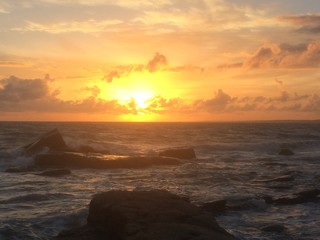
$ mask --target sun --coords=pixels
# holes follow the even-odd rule
[[[154,93],[152,91],[144,90],[136,90],[138,91],[133,91],[131,94],[131,98],[134,99],[135,103],[136,103],[137,109],[143,109],[147,107],[148,106],[147,101],[148,100],[154,97]]]

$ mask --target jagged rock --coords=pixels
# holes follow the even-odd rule
[[[48,167],[71,168],[92,168],[99,169],[122,168],[141,168],[148,167],[156,165],[175,165],[180,163],[177,159],[164,157],[129,157],[109,155],[110,158],[104,159],[93,157],[87,157],[86,155],[79,153],[55,152],[54,153],[40,154],[36,156],[34,162],[36,166],[43,167]]]
[[[43,176],[56,177],[67,175],[71,174],[71,171],[68,169],[56,169],[52,170],[48,170],[41,173],[39,175]]]
[[[190,148],[184,148],[182,149],[171,149],[165,150],[159,153],[159,156],[172,157],[182,159],[195,159],[196,157],[196,153],[195,155],[194,149]]]
[[[131,192],[125,191],[111,191],[95,195],[90,203],[89,213],[86,225],[80,228],[60,233],[57,239],[63,240],[84,239],[140,240],[146,239],[159,240],[178,240],[182,239],[207,240],[235,240],[235,238],[229,234],[217,224],[213,216],[180,197],[163,190],[154,190],[152,191],[135,191]]]
[[[287,148],[284,148],[280,150],[278,154],[281,155],[289,156],[294,155],[294,152],[291,150]]]
[[[316,201],[319,199],[318,196],[320,194],[320,190],[318,189],[313,189],[309,190],[300,192],[287,196],[276,198],[270,197],[272,196],[267,196],[263,197],[266,203],[270,204],[281,205],[290,205],[299,204]]]
[[[45,148],[47,147],[49,150],[54,151],[65,151],[69,150],[58,129],[53,129],[53,130],[45,134],[36,141],[29,144],[23,147],[27,156],[32,156],[40,152]]]
[[[286,229],[286,227],[280,224],[271,224],[266,226],[262,228],[261,227],[261,231],[268,232],[275,232],[279,233],[285,231]]]

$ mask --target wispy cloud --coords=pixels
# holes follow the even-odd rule
[[[116,26],[122,23],[122,21],[117,19],[113,20],[109,20],[99,21],[92,19],[85,21],[70,21],[66,22],[46,23],[38,23],[30,21],[27,21],[25,26],[12,28],[12,30],[16,31],[20,31],[29,32],[27,31],[36,32],[46,32],[56,34],[70,32],[92,33],[101,32],[105,32],[110,31],[110,27]]]

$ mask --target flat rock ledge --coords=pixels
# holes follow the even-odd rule
[[[86,225],[79,228],[61,232],[55,239],[64,240],[71,240],[75,239],[80,240],[149,240],[214,240],[235,240],[235,238],[218,225],[212,214],[203,210],[192,204],[187,200],[164,190],[154,190],[150,191],[111,191],[98,194],[94,196],[90,203],[89,212]]]
[[[39,154],[35,156],[34,161],[35,166],[40,167],[70,168],[88,168],[103,169],[126,168],[143,168],[152,166],[167,165],[177,165],[182,163],[178,159],[167,157],[137,157],[123,156],[107,155],[104,159],[93,157],[88,157],[84,154],[80,153],[58,152],[53,152],[45,154]]]

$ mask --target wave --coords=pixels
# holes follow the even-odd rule
[[[1,151],[0,149],[0,171],[3,171],[10,167],[25,167],[29,166],[33,164],[33,158],[31,157],[27,157],[23,155],[22,149],[16,149],[11,151],[4,150],[6,151]]]

